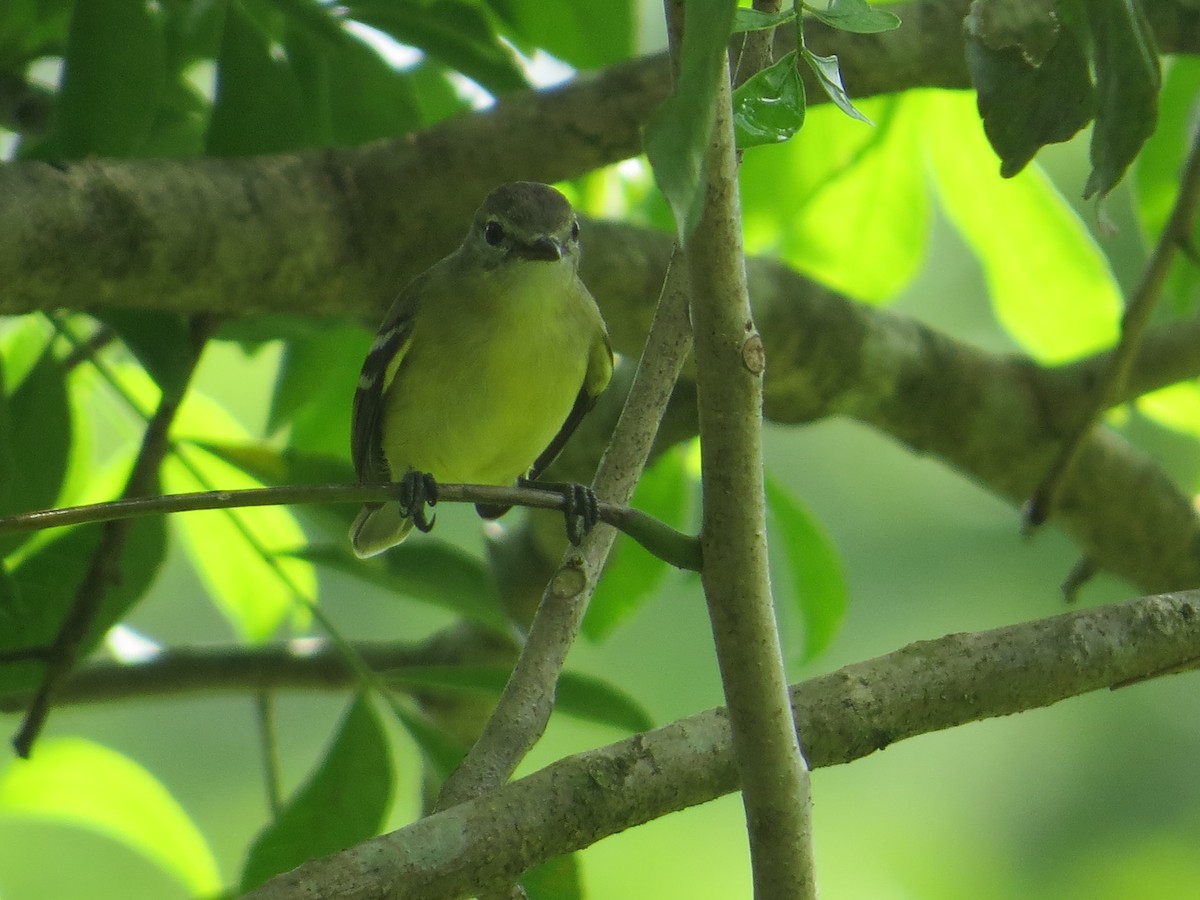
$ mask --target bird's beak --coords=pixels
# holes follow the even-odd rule
[[[530,242],[518,244],[514,249],[522,257],[530,260],[557,261],[564,256],[562,248],[557,241],[546,235],[542,235]]]

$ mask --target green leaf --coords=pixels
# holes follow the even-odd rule
[[[570,854],[552,858],[530,870],[521,877],[520,882],[530,900],[583,900],[584,894],[578,854]]]
[[[311,119],[318,124],[321,145],[351,146],[406,133],[420,126],[422,114],[409,77],[389,64],[374,49],[355,37],[342,32],[342,40],[333,45],[305,30],[289,29],[284,45],[301,88]]]
[[[0,405],[0,514],[28,512],[53,506],[63,486],[72,434],[65,370],[47,348],[34,367]],[[0,535],[0,555],[6,555],[29,539],[29,534]]]
[[[499,0],[495,3],[506,20],[514,25],[519,42],[542,49],[577,69],[597,69],[629,58],[636,49],[637,4],[629,0],[612,0],[602,3],[547,3],[542,0]]]
[[[788,143],[761,148],[743,158],[741,185],[747,252],[783,256],[788,263],[827,286],[867,303],[891,301],[915,276],[925,260],[932,218],[929,193],[920,159],[923,129],[922,102],[919,93],[862,100],[862,106],[878,124],[867,129],[830,104],[809,108],[807,126]]]
[[[977,88],[978,107],[989,141],[1002,161],[1001,172],[1004,177],[1011,177],[1023,169],[1043,145],[1068,140],[1091,120],[1094,104],[1094,91],[1084,47],[1074,29],[1061,29],[1057,40],[1039,66],[1031,65],[1017,48],[992,49],[969,37],[966,42],[966,57],[973,84]]]
[[[38,547],[11,570],[10,585],[13,589],[0,609],[0,651],[47,646],[52,642],[69,610],[92,559],[101,534],[101,526],[73,528]],[[148,518],[134,522],[97,614],[82,643],[81,655],[86,656],[102,637],[142,596],[156,577],[166,553],[165,524],[161,518]],[[31,662],[0,666],[0,693],[31,689],[41,677],[43,665]]]
[[[621,690],[601,679],[568,671],[561,675],[555,694],[555,711],[575,718],[632,732],[646,731],[653,727],[653,721],[637,701]],[[511,666],[481,666],[415,666],[389,671],[387,677],[388,683],[412,689],[435,690],[500,697],[511,674]]]
[[[226,4],[225,22],[217,65],[217,89],[207,136],[207,152],[217,156],[264,154],[293,150],[317,143],[318,128],[303,97],[300,84],[292,64],[277,41],[265,33],[236,1]]]
[[[842,31],[867,34],[883,32],[899,28],[901,19],[893,13],[871,7],[865,0],[829,0],[828,5],[822,5],[820,0],[812,4],[804,3],[804,9],[829,26]]]
[[[1200,384],[1193,380],[1172,385],[1138,397],[1135,402],[1138,412],[1162,426],[1191,437],[1200,441]]]
[[[787,141],[800,129],[804,121],[806,105],[804,85],[796,67],[797,53],[792,51],[770,66],[758,72],[736,89],[733,95],[733,115],[737,147],[744,148]]]
[[[782,544],[793,588],[793,601],[804,625],[804,648],[801,661],[808,662],[826,649],[843,621],[848,604],[848,592],[840,556],[828,535],[807,509],[777,480],[768,476],[765,482],[769,512]]]
[[[251,846],[241,881],[241,890],[246,893],[271,878],[308,860],[338,852],[377,834],[389,809],[393,785],[392,765],[386,735],[369,701],[360,695],[348,711],[329,750],[309,779],[288,802],[275,820],[258,835]]]
[[[188,362],[192,355],[193,338],[187,318],[180,314],[147,310],[114,310],[97,313],[96,318],[111,328],[142,365],[160,388],[177,390],[183,387],[191,376],[191,369]]]
[[[329,484],[349,484],[357,481],[353,469],[346,458],[298,452],[289,449],[279,450],[266,443],[225,444],[202,442],[194,442],[197,446],[241,470],[252,478],[266,485]],[[320,527],[328,536],[341,540],[345,538],[360,507],[358,504],[322,504],[299,504],[292,508],[295,515],[305,522]]]
[[[1180,55],[1172,58],[1166,70],[1161,96],[1161,113],[1158,126],[1137,157],[1133,173],[1135,207],[1145,244],[1150,247],[1158,241],[1175,204],[1180,188],[1180,175],[1192,139],[1195,97],[1200,96],[1200,57]],[[1192,315],[1200,302],[1200,268],[1184,254],[1179,254],[1173,262],[1164,290],[1176,315]],[[1191,245],[1200,247],[1200,216],[1192,221]]]
[[[313,565],[290,554],[308,540],[291,511],[278,506],[189,512],[175,517],[175,523],[191,563],[215,605],[246,640],[257,642],[269,639],[289,616],[305,617],[301,598],[316,599],[317,583]],[[185,454],[190,466],[185,466],[177,456],[168,458],[162,469],[168,492],[179,493],[218,488],[232,490],[261,487],[262,483],[197,447],[180,446],[176,452]]]
[[[603,640],[622,622],[648,600],[669,571],[668,565],[627,537],[621,535],[589,604],[583,623],[583,632],[588,639],[595,641]],[[674,448],[659,457],[643,474],[639,480],[632,499],[633,506],[676,528],[683,526],[691,485],[682,448]]]
[[[678,235],[683,239],[693,231],[703,209],[705,186],[705,167],[715,111],[714,105],[736,3],[722,0],[713,3],[692,4],[689,8],[681,52],[680,73],[675,92],[654,113],[646,129],[645,148],[660,190],[672,208]]]
[[[317,545],[294,550],[297,557],[351,576],[389,591],[429,603],[476,622],[501,634],[508,635],[512,627],[505,615],[489,572],[482,562],[454,546],[430,536],[407,542],[371,559],[361,561],[350,551],[348,541],[332,545]]]
[[[106,2],[76,2],[64,57],[64,71],[57,111],[57,134],[50,144],[56,154],[71,158],[87,156],[130,156],[139,150],[155,119],[166,78],[166,67],[160,7],[145,0],[110,0]]]
[[[308,451],[343,455],[347,452],[351,418],[352,397],[362,364],[370,345],[371,337],[359,324],[346,322],[328,322],[321,332],[291,338],[285,344],[271,405],[268,427],[273,432],[287,425],[293,426],[289,443],[294,447]]]
[[[869,125],[874,124],[854,106],[843,86],[838,58],[834,56],[825,57],[819,56],[804,48],[803,53],[804,57],[817,76],[822,87],[837,107],[847,115]]]
[[[732,33],[743,33],[753,31],[772,29],[793,22],[797,13],[794,8],[771,13],[744,7],[740,7],[735,10],[732,29]]]
[[[199,829],[162,784],[138,764],[115,751],[81,738],[42,738],[30,760],[11,760],[0,779],[0,815],[10,818],[38,819],[78,826],[102,834],[143,855],[184,886],[191,896],[215,896],[222,886],[217,864]]]
[[[1161,79],[1154,37],[1137,0],[1090,0],[1083,5],[1092,32],[1098,103],[1091,147],[1092,172],[1085,186],[1084,199],[1098,193],[1102,198],[1115,186],[1155,128]]]
[[[1079,218],[1042,171],[1034,165],[1007,181],[999,178],[968,95],[944,92],[928,95],[927,143],[940,198],[947,216],[974,251],[983,268],[992,304],[1002,326],[1041,363],[1054,364],[1111,346],[1118,337],[1123,298],[1105,256]]]
[[[501,94],[525,88],[529,85],[514,53],[499,37],[488,18],[475,4],[458,0],[434,0],[428,3],[417,0],[350,0],[344,4],[351,17],[389,35],[402,44],[420,49],[452,69],[461,72],[492,93]]]

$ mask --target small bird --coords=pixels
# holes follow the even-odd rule
[[[593,297],[579,278],[579,222],[567,198],[547,184],[516,182],[499,186],[486,197],[460,247],[412,281],[392,304],[364,361],[353,403],[351,449],[357,477],[363,483],[400,482],[400,502],[365,504],[352,526],[350,537],[356,556],[368,558],[402,542],[414,527],[429,530],[424,505],[436,502],[436,482],[506,485],[535,479],[548,467],[612,377],[613,357],[607,330]],[[577,541],[576,519],[581,516],[585,529],[595,522],[594,497],[577,485],[559,486],[568,498],[568,534]],[[480,513],[493,518],[505,510],[479,506]],[[572,499],[585,505],[582,513],[573,509]]]

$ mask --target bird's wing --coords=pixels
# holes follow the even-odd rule
[[[364,361],[352,406],[351,446],[353,464],[359,481],[365,483],[385,482],[392,479],[382,447],[382,424],[383,398],[411,344],[413,328],[413,304],[405,302],[406,297],[402,296],[395,304],[378,332]],[[411,285],[404,293],[409,296],[415,295]]]
[[[584,416],[592,407],[611,379],[613,370],[613,355],[610,340],[606,331],[601,331],[599,340],[593,344],[584,381],[572,407],[560,429],[543,452],[538,456],[530,470],[528,478],[535,481],[552,464]]]

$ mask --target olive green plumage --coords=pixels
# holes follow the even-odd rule
[[[412,281],[397,298],[383,322],[364,363],[354,399],[351,446],[356,473],[362,482],[398,481],[408,472],[430,473],[437,481],[507,485],[524,476],[536,477],[552,462],[576,425],[610,381],[613,362],[607,331],[594,300],[577,275],[580,253],[578,219],[562,194],[545,184],[517,182],[498,187],[485,199],[460,247]],[[354,550],[360,557],[372,556],[402,541],[415,524],[391,503],[365,505],[350,531]]]

